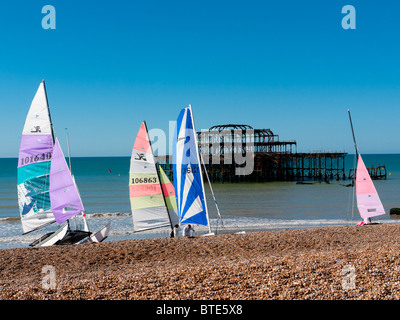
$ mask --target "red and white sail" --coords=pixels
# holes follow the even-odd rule
[[[146,124],[143,122],[138,133],[133,147],[130,166],[129,177],[129,193],[133,218],[134,227],[134,231],[140,231],[163,227],[172,226],[162,188],[157,171],[156,165],[147,131]]]

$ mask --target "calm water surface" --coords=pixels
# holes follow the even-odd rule
[[[219,221],[217,226],[217,212],[207,184],[206,186],[207,200],[213,231],[218,227],[218,232],[226,232],[296,228],[305,228],[321,226],[355,224],[360,220],[357,209],[352,210],[353,200],[353,188],[343,186],[351,182],[347,180],[329,183],[299,184],[295,182],[280,182],[225,184],[214,182],[213,187],[223,219],[223,227]],[[92,232],[112,221],[111,234],[107,241],[160,236],[168,236],[168,230],[159,230],[133,235],[133,225],[130,210],[128,183],[129,157],[114,157],[80,158],[72,158],[72,167],[88,216],[88,222]],[[17,159],[7,159],[0,159],[0,248],[24,247],[48,230],[35,232],[23,236],[19,216],[16,187]],[[389,208],[400,207],[400,154],[387,154],[383,155],[362,155],[367,166],[385,164],[389,175],[387,180],[379,180],[373,181],[388,214],[374,219],[383,223],[400,221],[389,217]],[[354,156],[349,154],[346,158],[346,173],[354,166]],[[205,231],[205,227],[197,226],[198,231]]]

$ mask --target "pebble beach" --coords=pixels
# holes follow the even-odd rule
[[[388,223],[378,225],[331,227],[307,229],[253,232],[242,234],[222,234],[214,236],[189,238],[166,238],[114,241],[92,244],[60,246],[41,248],[21,248],[0,250],[0,299],[13,300],[47,299],[54,300],[110,300],[114,299],[173,300],[258,300],[283,299],[320,300],[368,299],[400,299],[400,223]],[[42,283],[46,275],[43,271],[47,265],[54,269],[53,287],[49,288]]]

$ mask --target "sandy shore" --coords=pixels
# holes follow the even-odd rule
[[[0,299],[239,299],[400,299],[400,223],[384,225],[333,227],[311,229],[257,232],[237,235],[219,235],[212,237],[132,240],[107,242],[96,244],[40,248],[0,249]],[[54,267],[55,275],[55,288],[44,289],[42,283],[43,277],[42,268],[47,265]]]

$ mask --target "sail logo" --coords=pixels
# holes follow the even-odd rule
[[[144,153],[136,153],[135,161],[136,160],[140,160],[147,161],[147,160]]]
[[[41,133],[41,129],[40,126],[35,126],[31,129],[31,133]]]

